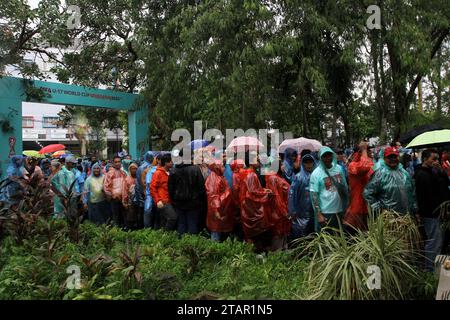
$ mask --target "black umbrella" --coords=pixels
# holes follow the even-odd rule
[[[406,145],[410,143],[415,137],[423,133],[430,131],[446,129],[446,128],[441,125],[436,123],[431,123],[433,124],[429,124],[418,126],[412,129],[401,136],[399,140],[402,145]]]

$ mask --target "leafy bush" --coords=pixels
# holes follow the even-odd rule
[[[219,243],[200,236],[187,235],[180,238],[177,233],[149,230],[127,232],[114,227],[84,223],[80,225],[78,243],[72,242],[66,220],[39,218],[34,225],[34,231],[19,245],[12,234],[5,238],[1,247],[0,264],[0,299],[242,299],[363,299],[434,298],[436,287],[435,277],[417,272],[415,266],[418,257],[414,250],[418,234],[411,220],[385,212],[379,219],[369,221],[369,232],[360,232],[350,237],[340,233],[322,233],[300,243],[295,250],[255,255],[252,246],[232,239]],[[380,266],[382,277],[382,290],[368,290],[366,284],[368,264]],[[68,289],[69,277],[68,266],[79,266],[82,288]]]
[[[344,234],[343,230],[326,230],[306,245],[302,252],[311,260],[308,270],[308,288],[304,297],[310,299],[384,299],[417,298],[411,295],[413,286],[421,281],[415,266],[420,258],[417,248],[420,238],[419,232],[412,218],[408,216],[402,216],[392,212],[384,212],[376,218],[372,214],[369,220],[367,232],[358,231],[352,236]],[[379,268],[381,279],[380,288],[369,288],[367,281],[369,276],[368,269],[371,265]]]

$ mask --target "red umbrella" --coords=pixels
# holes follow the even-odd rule
[[[39,152],[41,154],[49,153],[53,153],[57,151],[64,150],[66,147],[62,144],[50,144],[52,145],[48,145],[42,148]]]

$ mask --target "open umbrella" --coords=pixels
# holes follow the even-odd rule
[[[253,137],[245,136],[241,136],[243,137],[238,137],[232,140],[230,144],[229,144],[227,148],[231,150],[235,150],[235,151],[240,147],[250,148],[251,147],[259,148],[260,147],[264,147],[264,146],[257,138]]]
[[[191,141],[189,145],[190,145],[191,149],[192,150],[196,150],[202,148],[203,148],[209,145],[209,142],[206,140],[199,139]]]
[[[437,123],[430,123],[432,124],[428,124],[415,127],[402,135],[399,140],[402,145],[406,145],[411,142],[414,138],[421,134],[426,132],[445,129],[443,126]]]
[[[426,132],[420,135],[415,138],[408,144],[406,148],[420,148],[425,147],[438,146],[446,144],[450,144],[450,132],[449,128],[444,130],[437,130]]]
[[[322,146],[322,144],[318,141],[317,140],[301,137],[299,138],[293,139],[289,139],[285,140],[280,144],[279,149],[279,153],[284,153],[284,152],[287,148],[291,148],[295,150],[299,153],[303,150],[308,149],[312,151],[319,151]]]
[[[53,158],[57,158],[66,156],[70,154],[72,154],[68,151],[62,150],[60,151],[54,152],[52,155]]]
[[[57,151],[64,150],[66,147],[62,144],[51,144],[42,148],[39,152],[40,154],[53,153]]]
[[[45,157],[44,155],[39,153],[38,151],[32,150],[25,150],[24,152],[23,150],[23,155],[27,156],[28,157],[40,158],[44,158]]]

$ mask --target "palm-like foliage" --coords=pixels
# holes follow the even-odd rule
[[[412,218],[408,216],[402,216],[392,212],[384,212],[376,217],[372,213],[368,223],[368,231],[358,231],[353,235],[345,234],[343,230],[333,230],[325,229],[312,240],[304,245],[301,253],[311,259],[308,269],[307,294],[304,298],[311,299],[391,299],[408,298],[409,290],[413,284],[419,280],[415,265],[419,257],[417,246],[420,239],[420,234]],[[380,271],[380,289],[370,289],[367,282],[371,275],[368,271],[368,266],[377,266]]]

